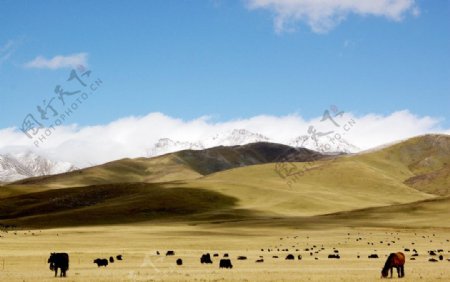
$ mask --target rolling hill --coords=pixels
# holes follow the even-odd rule
[[[285,145],[264,142],[237,146],[226,147],[222,146],[203,150],[186,150],[151,158],[123,159],[100,165],[57,175],[35,177],[15,182],[5,187],[20,192],[25,186],[27,191],[42,191],[48,189],[118,183],[131,183],[140,182],[151,183],[195,179],[211,173],[233,168],[272,162],[279,160],[299,161],[300,162],[317,160],[331,157],[307,149],[290,147]]]
[[[377,150],[353,155],[325,156],[309,150],[298,150],[287,146],[269,143],[256,143],[243,146],[219,147],[198,151],[187,150],[149,159],[125,159],[99,166],[55,176],[32,178],[2,187],[0,195],[0,223],[39,227],[140,222],[152,220],[194,222],[227,222],[246,221],[269,222],[273,220],[295,225],[315,220],[329,222],[333,220],[357,223],[365,218],[377,225],[390,211],[403,215],[408,224],[415,222],[426,225],[428,218],[441,218],[449,213],[448,203],[448,165],[450,161],[450,135],[427,135],[414,138]],[[279,173],[283,165],[289,166],[289,174]],[[409,208],[415,212],[408,215]],[[396,224],[395,218],[390,219]]]

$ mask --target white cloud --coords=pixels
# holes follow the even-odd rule
[[[63,68],[75,68],[79,66],[87,66],[87,61],[88,53],[76,53],[78,54],[73,54],[65,56],[58,55],[50,59],[47,59],[42,56],[37,57],[31,61],[25,64],[25,68],[38,68],[51,69],[53,70]]]
[[[364,16],[368,15],[373,16],[384,17],[396,21],[400,21],[408,12],[416,17],[421,13],[414,0],[247,0],[247,5],[250,10],[263,9],[269,10],[274,13],[274,27],[277,32],[290,31],[295,30],[295,24],[300,21],[306,23],[314,32],[321,33],[329,31],[346,18],[350,14],[354,14]]]
[[[235,129],[246,129],[252,132],[262,134],[270,138],[272,142],[286,143],[299,136],[308,134],[308,126],[313,125],[321,132],[336,130],[343,133],[343,125],[352,119],[356,122],[345,134],[344,139],[364,150],[399,140],[427,133],[450,133],[450,129],[441,127],[442,120],[427,116],[419,117],[405,110],[386,115],[369,114],[362,116],[356,116],[350,113],[334,118],[342,125],[339,129],[329,120],[320,122],[322,116],[307,120],[298,115],[276,116],[261,115],[246,119],[240,119],[221,122],[215,122],[206,116],[191,120],[184,120],[170,117],[160,113],[153,113],[140,117],[126,117],[104,125],[79,127],[75,125],[58,127],[37,150],[29,138],[16,128],[8,128],[0,130],[0,153],[31,150],[55,160],[67,161],[82,167],[127,157],[132,158],[146,156],[149,149],[161,138],[170,138],[174,140],[193,142]]]

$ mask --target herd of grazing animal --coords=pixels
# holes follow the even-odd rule
[[[396,268],[398,273],[398,277],[405,277],[404,267],[405,261],[405,255],[401,252],[397,253],[391,253],[387,259],[385,264],[381,272],[383,278],[387,277],[390,269],[390,273],[391,279],[393,274],[393,268]],[[69,255],[66,253],[51,253],[48,262],[50,265],[50,270],[55,271],[55,277],[57,276],[58,268],[60,269],[60,277],[66,277],[66,273],[69,268]],[[233,266],[228,254],[224,254],[224,258],[220,259],[218,267],[231,269]],[[211,255],[208,253],[201,255],[200,262],[203,264],[212,264]],[[98,258],[93,261],[99,267],[108,265],[108,259],[102,259]],[[285,260],[294,260],[295,258],[293,254],[288,254]],[[182,259],[178,258],[175,263],[179,266],[183,265]],[[239,256],[237,260],[246,260],[246,256]],[[174,251],[170,251],[165,254],[169,256],[174,254]],[[114,259],[111,255],[109,259],[110,264],[114,262]],[[117,255],[116,260],[122,260],[122,255]],[[340,256],[337,254],[333,254],[329,256],[335,258]],[[258,262],[264,262],[263,257],[255,261]]]
[[[405,276],[405,272],[404,267],[406,259],[405,254],[401,252],[392,253],[388,256],[384,266],[381,272],[381,277],[384,278],[388,277],[390,271],[390,276],[392,279],[393,273],[393,269],[394,267],[397,271],[399,279]],[[50,265],[50,270],[55,271],[55,278],[60,268],[60,277],[66,277],[66,273],[69,268],[69,255],[66,253],[51,253],[48,262]],[[219,262],[219,268],[225,268],[230,269],[234,267],[226,252]],[[106,267],[110,263],[114,263],[114,257],[110,256],[109,260],[105,258],[102,259],[98,258],[93,261],[99,267]],[[212,264],[213,262],[209,253],[204,253],[200,258],[200,264]],[[333,254],[328,255],[328,258],[340,259],[339,250],[334,250]],[[440,249],[436,251],[432,250],[428,253],[433,256],[438,255],[435,253],[441,253],[444,251]],[[294,260],[295,256],[292,254],[288,254],[284,260]],[[179,266],[183,266],[183,260],[179,257],[175,262]],[[176,253],[173,251],[167,251],[165,256],[172,256]],[[254,262],[258,263],[263,263],[264,261],[263,256],[259,256],[261,257]],[[236,260],[247,260],[247,256],[238,256]],[[122,255],[117,255],[115,259],[119,261],[123,260]],[[378,258],[377,254],[371,254],[368,258]],[[429,261],[433,262],[437,262],[438,260],[430,257]],[[443,255],[439,255],[439,260],[443,260]],[[301,255],[298,255],[298,260],[301,260]],[[274,258],[278,258],[278,256],[271,256]],[[214,254],[214,258],[219,255]],[[415,255],[417,252],[414,248]],[[156,254],[160,254],[158,250]]]
[[[294,252],[305,252],[306,256],[311,257],[311,259],[318,260],[318,255],[322,252],[326,252],[326,248],[322,245],[307,244],[306,248],[300,248],[299,245],[291,242],[285,238],[280,238],[280,241],[284,239],[283,244],[279,244],[266,248],[262,248],[260,252],[279,252],[270,254],[269,258],[278,259],[281,257],[288,261],[302,260],[302,255]],[[415,242],[410,242],[408,247],[402,246],[402,252],[391,253],[385,255],[386,259],[385,263],[381,271],[381,277],[384,278],[393,276],[393,269],[395,268],[399,278],[405,277],[405,264],[407,256],[404,253],[408,254],[409,260],[416,260],[420,253],[414,248]],[[50,270],[54,271],[57,277],[59,268],[60,276],[65,277],[69,267],[69,255],[66,253],[51,253],[48,262],[50,265]],[[203,253],[199,258],[201,264],[213,264],[215,260],[219,268],[230,269],[234,267],[232,260],[228,253],[223,253],[222,257],[217,253]],[[115,257],[111,256],[108,258],[98,258],[93,261],[98,268],[107,266],[112,263],[123,260],[122,254]],[[428,261],[435,263],[445,260],[444,256],[445,254],[443,249],[427,250],[429,257]],[[388,246],[394,245],[401,239],[391,233],[392,240],[383,240],[375,242],[366,242],[370,245],[386,244]],[[333,247],[325,258],[339,260],[342,256],[337,248]],[[375,249],[375,253],[366,254],[369,259],[379,260],[380,256]],[[254,263],[263,264],[266,258],[260,254],[259,257],[255,258]],[[175,256],[175,250],[167,250],[164,255],[168,257]],[[249,260],[247,256],[240,255],[236,257],[237,261],[244,261]],[[177,266],[183,266],[184,262],[182,258],[176,258],[175,262]],[[364,238],[358,237],[356,242],[362,242]],[[357,259],[360,259],[362,254],[357,253]],[[156,255],[161,255],[160,251],[156,251]],[[286,252],[284,256],[280,256],[281,252]],[[348,236],[347,240],[352,239]],[[343,258],[346,258],[345,253]]]
[[[115,261],[113,256],[111,256],[110,255],[109,260],[105,258],[101,259],[102,258],[98,258],[93,261],[93,263],[97,264],[98,268],[99,267],[103,266],[104,267],[108,266],[109,263],[114,263],[114,261]],[[117,255],[116,258],[116,260],[120,261],[123,260],[123,259],[122,255]]]

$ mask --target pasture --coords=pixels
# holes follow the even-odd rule
[[[135,225],[85,227],[37,230],[23,230],[2,232],[0,240],[0,281],[54,281],[60,279],[67,281],[267,281],[379,281],[381,269],[389,253],[407,249],[405,271],[407,276],[401,281],[448,281],[450,277],[450,233],[448,229],[429,229],[343,228],[336,227],[320,229],[298,230],[284,227],[236,226],[218,224],[189,225],[182,224],[133,224]],[[70,266],[66,278],[54,278],[54,273],[50,271],[47,262],[50,252],[68,252],[70,256]],[[116,261],[105,267],[98,267],[92,261],[97,258],[108,258],[119,254],[123,255],[123,261]],[[233,269],[219,269],[219,260],[227,252],[233,264]],[[426,252],[441,249],[444,260],[432,263],[427,260],[432,257]],[[202,253],[211,253],[213,264],[200,264],[200,258]],[[329,259],[328,255],[337,252],[341,259]],[[167,250],[174,250],[175,256],[165,256]],[[288,254],[294,254],[295,260],[284,260]],[[379,259],[368,259],[369,254],[378,254]],[[183,261],[183,266],[177,266],[176,261],[180,257]],[[418,255],[412,260],[413,249],[417,250]],[[246,256],[248,260],[237,260],[237,256]],[[256,263],[261,257],[265,262]],[[393,278],[398,279],[395,270]],[[219,256],[213,257],[216,252]]]

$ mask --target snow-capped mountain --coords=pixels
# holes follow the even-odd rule
[[[342,138],[338,139],[330,137],[324,136],[314,138],[310,135],[302,135],[285,144],[294,147],[301,147],[313,150],[318,152],[325,153],[336,153],[340,152],[345,153],[354,153],[360,151],[360,148],[359,148]]]
[[[241,145],[258,142],[269,142],[270,139],[260,134],[254,133],[244,129],[236,129],[231,131],[219,134],[216,134],[201,141],[190,142],[186,141],[180,141],[174,140],[167,138],[162,138],[157,141],[147,152],[147,156],[151,157],[187,149],[198,150],[219,146],[230,146]]]
[[[254,133],[245,129],[236,129],[231,131],[214,135],[201,141],[190,142],[186,141],[179,141],[166,138],[159,139],[147,152],[147,156],[151,157],[187,149],[198,150],[220,146],[228,146],[243,145],[258,142],[270,142],[279,143],[295,147],[300,147],[309,149],[323,153],[336,153],[340,152],[349,153],[353,153],[361,150],[344,139],[331,139],[323,136],[314,140],[311,136],[305,135],[300,136],[292,140],[285,142],[278,142],[258,133]]]
[[[257,133],[253,133],[247,130],[243,129],[234,129],[233,131],[222,134],[217,134],[209,139],[205,140],[208,147],[223,146],[230,146],[241,145],[258,142],[269,142],[270,140],[269,138],[263,135]]]
[[[156,156],[160,155],[177,151],[189,149],[196,150],[200,150],[205,148],[203,144],[199,142],[193,142],[195,143],[188,142],[174,141],[168,138],[161,138],[163,139],[159,139],[157,143],[148,151],[148,156]]]
[[[58,162],[49,160],[32,152],[27,152],[25,153],[16,153],[0,154],[0,182],[10,182],[30,177],[48,175],[62,173],[74,170],[77,168],[68,162]]]

